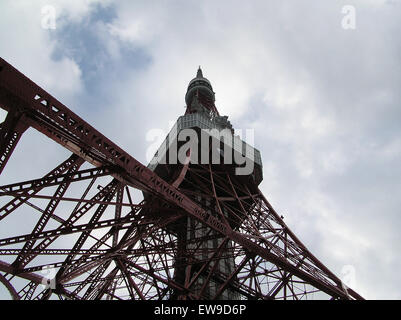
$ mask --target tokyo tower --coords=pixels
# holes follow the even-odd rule
[[[188,300],[363,299],[359,294],[349,288],[305,247],[270,204],[258,187],[263,179],[261,153],[239,137],[227,117],[219,114],[212,85],[199,68],[195,78],[189,82],[185,97],[186,112],[180,116],[149,164],[144,165],[76,114],[5,61],[0,58],[0,107],[8,113],[0,128],[0,286],[6,289],[12,299],[137,300]],[[8,173],[6,164],[13,161],[13,153],[26,130],[37,130],[46,137],[42,145],[57,143],[71,154],[66,160],[38,173],[36,179],[16,182]]]

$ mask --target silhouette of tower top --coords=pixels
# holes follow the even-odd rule
[[[200,65],[197,72],[197,78],[203,78],[203,74]]]
[[[202,68],[199,66],[196,77],[190,81],[185,98],[187,109],[187,113],[193,113],[201,111],[212,112],[218,115],[217,109],[215,105],[215,94],[212,86],[209,80],[203,76]]]

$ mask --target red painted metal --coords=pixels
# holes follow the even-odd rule
[[[13,197],[0,210],[0,222],[5,227],[10,216],[20,214],[21,208],[33,208],[40,216],[30,233],[4,237],[0,234],[0,257],[14,257],[12,263],[0,261],[1,280],[9,288],[13,288],[13,280],[18,277],[29,281],[23,287],[11,292],[14,298],[33,299],[48,299],[53,295],[60,298],[79,299],[221,299],[227,290],[245,299],[293,299],[308,298],[317,293],[333,299],[363,299],[351,289],[346,290],[341,281],[316,258],[307,249],[290,230],[255,185],[232,174],[228,166],[200,165],[186,164],[176,172],[170,183],[162,179],[5,61],[0,58],[0,107],[9,112],[0,129],[0,174],[11,157],[12,153],[25,130],[31,126],[74,154],[42,178],[0,186],[0,197]],[[54,271],[55,288],[38,286],[48,280],[39,274],[49,268]],[[66,196],[73,185],[86,186],[81,198]],[[194,225],[193,231],[208,230],[202,237],[191,238],[186,236],[188,223]],[[136,205],[130,193],[131,188],[143,191],[146,197]],[[112,179],[107,185],[94,193],[94,181],[100,177]],[[60,209],[60,204],[77,203],[72,210]],[[80,167],[85,161],[95,167],[79,171]],[[222,262],[231,260],[235,267],[222,268]],[[48,201],[46,207],[42,209],[34,200]],[[207,245],[211,240],[219,244],[212,250]],[[57,247],[61,243],[70,243],[68,248]],[[55,261],[50,263],[43,257],[54,257]],[[208,291],[212,283],[215,288],[214,294]]]

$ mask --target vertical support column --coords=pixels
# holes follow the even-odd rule
[[[1,124],[0,131],[0,174],[1,174],[10,157],[22,135],[26,130],[29,127],[23,120],[24,115],[14,110],[10,110],[7,115],[5,121]]]
[[[182,222],[185,227],[177,229],[177,250],[175,258],[174,267],[174,274],[173,278],[175,282],[181,285],[185,285],[185,281],[187,277],[186,274],[188,265],[187,262],[188,257],[187,256],[187,225],[190,219],[186,217],[182,218]],[[180,291],[174,288],[170,299],[175,300],[186,300],[187,296]]]
[[[118,203],[115,208],[115,219],[120,219],[121,215],[121,212],[122,208],[121,204],[123,200],[124,187],[122,185],[117,191],[116,202]],[[118,229],[114,235],[113,234],[112,247],[116,247],[118,243],[119,232]]]

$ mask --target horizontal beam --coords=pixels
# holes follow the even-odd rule
[[[109,249],[96,249],[98,250],[85,249],[75,250],[75,251],[68,249],[44,249],[38,250],[32,249],[27,253],[38,255],[66,255],[70,254],[79,255],[102,255],[110,253],[112,251]],[[173,248],[167,249],[163,246],[159,246],[157,247],[147,248],[124,250],[119,250],[118,253],[121,254],[133,256],[138,256],[146,254],[158,254],[162,249],[164,253],[174,254]],[[0,256],[11,255],[18,255],[24,251],[21,249],[0,249]]]
[[[110,175],[115,172],[111,167],[107,167],[103,166],[103,167],[89,169],[83,170],[76,172],[58,175],[48,176],[38,179],[21,182],[16,183],[7,185],[0,186],[0,196],[9,195],[19,196],[19,192],[27,191],[33,189],[35,190],[60,184],[64,182],[75,182],[93,178],[98,177]]]
[[[41,276],[33,273],[18,273],[18,271],[14,267],[7,263],[3,261],[0,261],[0,271],[1,271],[20,277],[38,284],[42,284],[49,283],[50,279]]]
[[[56,197],[48,195],[31,195],[30,198],[54,200],[55,199],[60,201],[75,202],[84,203],[95,204],[106,205],[119,206],[135,208],[140,207],[140,206],[128,203],[121,203],[110,201],[105,201],[93,199],[82,199],[78,198],[62,197]],[[15,196],[15,197],[19,196],[19,194],[15,192],[5,192],[1,193],[0,191],[0,196]]]
[[[27,234],[19,236],[11,237],[0,240],[0,246],[3,246],[12,244],[25,242],[31,240],[35,240],[54,237],[57,236],[76,233],[85,231],[89,231],[97,229],[116,226],[120,225],[133,223],[137,220],[137,216],[132,216],[119,219],[111,219],[98,222],[91,224],[83,224],[75,226],[68,226],[52,230],[44,231],[39,233],[33,234]],[[149,223],[153,223],[152,219]]]

